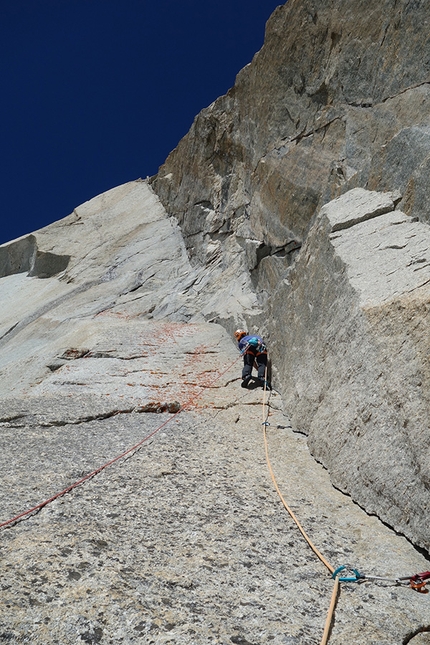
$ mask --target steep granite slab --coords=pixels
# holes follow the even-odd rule
[[[275,364],[283,376],[281,388],[294,423],[309,435],[309,444],[314,455],[329,469],[334,483],[345,491],[370,512],[377,514],[416,543],[430,550],[430,536],[426,519],[430,510],[430,393],[430,330],[429,326],[430,292],[430,228],[395,210],[375,217],[375,204],[389,203],[390,196],[367,192],[368,201],[364,201],[365,191],[357,188],[324,207],[311,230],[294,268],[273,297],[271,335],[274,340]]]
[[[238,250],[234,252],[237,259],[225,265],[221,260],[219,252],[220,244],[214,246],[205,266],[193,267],[188,258],[181,232],[174,219],[168,217],[158,198],[146,182],[136,181],[115,188],[78,207],[66,218],[32,234],[32,248],[48,257],[68,257],[67,266],[50,277],[37,277],[31,270],[28,245],[15,241],[1,247],[4,257],[13,256],[15,262],[4,263],[5,274],[0,280],[2,311],[0,326],[0,376],[2,380],[0,397],[14,395],[46,378],[67,349],[91,347],[103,326],[103,316],[110,315],[113,321],[123,321],[124,325],[113,325],[118,330],[124,330],[128,323],[161,319],[178,322],[214,320],[222,320],[226,326],[233,327],[237,318],[258,308],[249,275],[238,275],[237,267],[240,260]]]

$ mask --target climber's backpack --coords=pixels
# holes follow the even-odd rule
[[[258,337],[251,337],[248,341],[248,346],[255,350],[259,352],[264,352],[266,349],[265,345],[261,341]]]

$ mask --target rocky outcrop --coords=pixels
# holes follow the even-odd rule
[[[428,188],[426,167],[430,153],[428,133],[429,62],[426,58],[430,48],[426,19],[428,11],[424,3],[384,1],[376,5],[368,0],[356,3],[316,0],[292,0],[276,10],[268,22],[264,46],[251,63],[239,73],[234,87],[197,116],[190,131],[168,158],[155,180],[156,189],[168,211],[177,217],[187,238],[191,253],[198,255],[199,239],[214,233],[204,222],[209,208],[220,232],[256,239],[273,249],[284,248],[293,240],[302,239],[315,212],[324,203],[355,186],[369,187],[374,190],[401,190],[404,196],[402,206],[406,213],[428,222],[426,199]]]
[[[38,250],[35,235],[28,235],[9,243],[0,246],[0,277],[4,277],[12,274],[27,272],[27,275],[42,278],[47,278],[59,274],[67,268],[71,256],[65,255],[61,256],[51,253],[46,253]]]
[[[280,282],[271,299],[271,310],[274,362],[282,375],[280,385],[294,424],[308,435],[311,451],[329,470],[335,484],[347,492],[370,512],[375,513],[429,551],[430,537],[425,517],[430,513],[430,436],[427,423],[430,417],[429,320],[430,294],[430,228],[394,209],[395,195],[368,192],[358,187],[323,207],[310,231],[299,257],[287,280]]]

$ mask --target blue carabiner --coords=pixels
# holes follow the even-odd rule
[[[351,577],[339,577],[338,580],[342,582],[358,582],[358,580],[363,579],[363,577],[356,569],[352,568],[353,574],[354,572],[354,577],[350,576]],[[335,570],[332,575],[332,578],[335,579],[340,572],[345,569],[346,569],[346,565],[342,565]]]

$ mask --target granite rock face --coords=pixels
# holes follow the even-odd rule
[[[360,0],[354,3],[338,0],[291,0],[274,12],[267,24],[265,43],[252,62],[239,73],[234,87],[197,116],[191,129],[168,158],[155,179],[156,190],[168,212],[178,217],[192,254],[199,255],[202,239],[207,243],[215,230],[205,221],[210,211],[210,221],[216,220],[218,233],[257,240],[275,253],[304,236],[313,215],[324,203],[355,186],[367,187],[373,190],[402,190],[404,212],[429,222],[427,207],[429,143],[430,13],[425,2],[386,0],[375,5],[371,0]]]
[[[428,208],[429,119],[430,13],[426,3],[403,0],[393,4],[390,0],[376,4],[368,0],[351,3],[338,0],[291,0],[274,12],[267,24],[265,43],[249,65],[238,74],[234,87],[197,116],[189,132],[170,155],[152,182],[167,211],[178,219],[190,256],[194,262],[202,262],[214,244],[222,244],[223,261],[228,265],[230,249],[244,249],[243,269],[250,272],[264,304],[266,293],[279,278],[279,270],[290,264],[307,233],[311,220],[325,203],[356,186],[381,191],[401,191],[402,198],[400,206],[405,213],[428,223],[430,219]],[[261,262],[269,256],[274,262]]]
[[[430,215],[428,210],[430,141],[428,94],[430,9],[421,1],[290,0],[270,18],[263,48],[239,75],[234,88],[197,116],[192,128],[151,182],[136,181],[120,186],[76,208],[68,218],[0,247],[0,473],[1,523],[63,489],[147,437],[145,441],[89,481],[3,532],[0,641],[15,643],[195,643],[309,645],[320,641],[333,581],[311,553],[273,493],[264,460],[261,410],[268,421],[268,450],[281,488],[311,537],[334,567],[348,563],[364,573],[395,578],[428,570],[428,558],[405,539],[429,551],[430,462],[429,401]],[[373,645],[429,642],[428,598],[393,581],[343,585],[329,643]],[[230,334],[239,325],[267,336],[275,386],[265,416],[261,388],[240,389],[240,361]]]
[[[429,550],[430,536],[422,514],[429,504],[428,453],[427,313],[428,297],[425,285],[430,196],[429,167],[430,10],[426,2],[361,0],[352,3],[341,0],[292,0],[276,9],[267,24],[265,42],[250,64],[238,74],[234,87],[197,116],[189,132],[170,155],[151,182],[169,214],[178,219],[192,264],[203,267],[205,255],[214,243],[221,244],[221,262],[228,267],[232,248],[241,253],[240,276],[250,276],[262,310],[245,316],[248,326],[257,325],[266,335],[274,349],[274,371],[292,417],[309,436],[313,451],[333,473],[334,480],[370,511],[374,512]],[[387,212],[384,198],[355,193],[345,201],[346,211],[354,205],[355,215],[340,211],[328,228],[313,224],[320,210],[332,200],[357,188],[391,194]],[[344,334],[345,368],[336,372],[340,350],[327,325],[329,300],[338,313],[338,334]],[[337,441],[322,448],[318,412],[337,429]],[[361,477],[336,459],[342,444],[346,460],[362,447]],[[318,403],[325,390],[323,372],[332,364],[332,397]],[[374,222],[364,222],[371,199],[382,200]],[[343,389],[352,397],[348,412],[341,403]],[[368,255],[362,239],[378,249]],[[379,444],[369,443],[364,436],[380,437]],[[341,430],[361,426],[360,415],[367,419],[362,429]],[[346,438],[352,433],[360,433],[361,439]],[[293,348],[295,357],[290,366],[289,353]],[[393,489],[402,478],[398,494]],[[318,356],[312,351],[323,344]]]
[[[271,308],[274,361],[282,375],[281,388],[294,424],[308,435],[311,451],[329,470],[335,484],[352,495],[354,499],[428,550],[430,546],[430,536],[425,518],[430,512],[430,437],[428,422],[430,417],[429,320],[430,298],[430,228],[425,224],[415,221],[394,207],[393,195],[370,192],[357,188],[324,206],[310,231],[295,266],[273,294]]]
[[[228,294],[238,288],[226,266],[191,267],[179,229],[145,182],[131,182],[78,207],[68,218],[2,248],[7,275],[0,278],[2,309],[0,416],[0,524],[63,490],[122,454],[113,464],[24,519],[1,529],[1,569],[0,642],[16,644],[136,643],[311,644],[320,641],[333,583],[327,570],[311,551],[276,497],[265,462],[261,415],[268,419],[268,449],[280,487],[310,535],[334,566],[350,561],[363,572],[395,577],[424,571],[428,562],[410,544],[332,487],[328,474],[310,455],[304,435],[293,432],[279,393],[272,392],[264,409],[262,388],[240,388],[240,356],[224,326],[204,319],[215,314],[228,326]],[[407,642],[426,627],[427,597],[391,581],[342,586],[330,643],[340,645],[351,640],[359,645]],[[32,275],[32,260],[37,252],[67,260],[67,265],[45,277]],[[244,293],[229,317],[246,316],[256,295]],[[390,208],[391,200],[384,195],[373,211]]]
[[[265,464],[260,421],[261,391],[242,392],[233,367],[197,401],[195,387],[209,377],[200,366],[182,387],[182,396],[194,396],[197,404],[172,421],[139,450],[27,520],[2,532],[2,601],[0,608],[0,636],[5,643],[104,643],[109,644],[208,643],[314,644],[320,641],[333,583],[324,566],[316,559],[276,498]],[[2,423],[2,519],[63,487],[156,430],[173,415],[131,412],[94,418],[94,399],[61,397],[54,408],[49,400],[40,400],[41,410],[31,401],[32,416],[21,409],[22,416]],[[286,420],[273,398],[270,419],[269,450],[280,486],[314,541],[335,564],[352,560],[363,572],[393,576],[424,570],[427,562],[405,540],[368,515],[331,486],[326,470],[318,466],[309,454],[304,437],[285,428]],[[358,645],[400,643],[426,625],[428,598],[401,585],[365,583],[342,586],[330,643],[340,645],[351,640]],[[223,344],[210,354],[223,369],[231,363],[227,335],[221,330]],[[179,336],[175,359],[205,330],[189,322],[185,347]],[[168,394],[171,354],[154,369]],[[61,413],[58,402],[67,400]],[[14,445],[13,463],[10,447]]]
[[[89,337],[109,354],[109,337],[118,327],[123,334],[123,326],[114,322],[128,320],[130,331],[136,317],[152,320],[162,319],[177,322],[192,322],[219,319],[227,326],[244,312],[258,309],[256,296],[252,290],[250,276],[237,280],[234,259],[228,267],[221,267],[216,254],[205,268],[191,266],[179,228],[166,214],[158,199],[145,182],[139,181],[120,186],[80,206],[69,216],[29,236],[0,247],[4,277],[2,283],[2,312],[0,328],[2,395],[13,394],[40,380],[68,359],[63,354],[71,348],[87,348]],[[38,256],[45,259],[45,270],[37,273]],[[48,274],[53,274],[51,279],[40,280]]]

